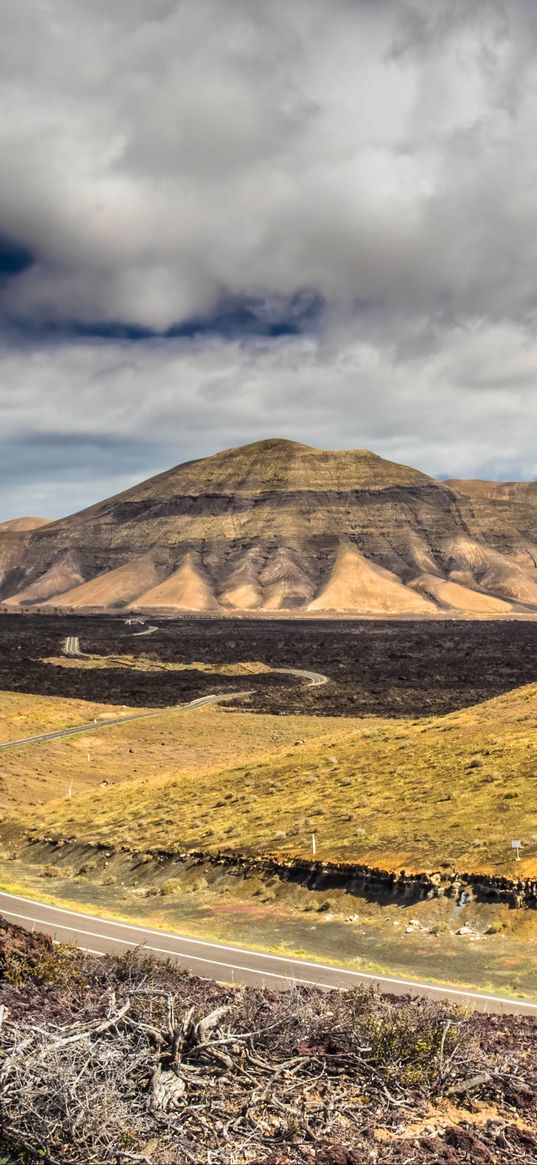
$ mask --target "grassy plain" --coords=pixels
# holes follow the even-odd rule
[[[97,738],[97,732],[72,738],[76,745],[68,755],[78,757],[79,763],[73,772],[69,765],[56,764],[56,758],[66,747],[64,742],[56,741],[23,746],[2,752],[0,772],[0,813],[13,810],[20,804],[30,807],[51,798],[64,795],[75,776],[77,789],[93,788],[97,782],[96,772],[87,764],[87,754]],[[77,699],[66,699],[4,691],[0,695],[0,742],[7,742],[78,725],[90,724],[96,720],[102,724],[117,716],[127,715],[133,711],[123,706],[105,705]],[[85,765],[81,764],[83,740],[85,744]]]
[[[172,712],[162,713],[162,740],[170,746],[156,765],[157,738],[148,749],[145,722],[120,730],[111,729],[100,736],[99,768],[105,777],[107,762],[116,771],[116,780],[129,780],[128,794],[124,784],[51,803],[33,813],[35,831],[129,846],[135,850],[164,849],[173,853],[198,848],[210,853],[220,849],[239,854],[277,853],[286,857],[310,855],[312,831],[316,833],[319,858],[414,871],[439,868],[537,877],[537,791],[535,769],[537,718],[537,684],[532,684],[480,705],[442,717],[418,720],[314,721],[308,739],[307,718],[249,716],[239,713],[202,710],[180,716]],[[105,760],[112,734],[127,731],[129,742],[140,754],[136,767],[114,752],[114,760]],[[522,840],[522,861],[515,863],[510,840]],[[227,749],[227,762],[217,767],[219,751]],[[239,750],[251,746],[248,760]],[[198,732],[198,748],[190,739]],[[176,746],[182,729],[184,744]],[[186,762],[184,749],[192,749]]]
[[[239,676],[269,673],[272,669],[267,665],[259,661],[230,663],[182,662],[170,662],[153,659],[150,654],[139,657],[122,654],[99,655],[86,653],[82,655],[49,657],[41,660],[45,664],[67,668],[97,670],[120,669],[132,671],[140,671],[156,673],[192,671],[200,671],[218,675]]]
[[[103,705],[97,702],[93,703],[84,700],[55,698],[8,691],[2,691],[0,695],[0,742],[16,740],[66,727],[88,723],[95,719],[103,720],[128,713],[124,706]]]
[[[143,813],[144,791],[163,788],[177,780],[189,782],[194,799],[199,778],[237,763],[244,765],[274,756],[301,740],[334,736],[334,727],[313,716],[243,715],[215,706],[190,710],[179,708],[154,712],[142,719],[73,736],[23,746],[3,752],[0,777],[0,811],[5,814],[30,809],[36,821],[36,807],[53,798],[57,807],[63,800],[71,806],[87,791],[88,800],[83,802],[85,814],[98,791],[111,799],[116,786],[125,815],[137,807],[132,797],[143,797],[139,812]],[[0,694],[0,740],[13,740],[71,725],[91,723],[95,719],[102,723],[116,716],[127,716],[144,709],[92,704],[83,701],[6,692]],[[351,730],[353,721],[342,720],[334,726],[337,735]],[[182,815],[184,806],[175,806],[175,811]],[[65,797],[71,785],[72,801]]]

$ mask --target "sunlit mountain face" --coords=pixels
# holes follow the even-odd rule
[[[217,614],[290,612],[304,616],[323,612],[424,617],[461,612],[481,616],[537,611],[536,485],[463,482],[440,483],[418,471],[383,459],[368,450],[328,451],[285,440],[274,439],[229,449],[205,459],[189,461],[61,521],[40,524],[33,518],[0,526],[1,599],[6,610],[120,611],[125,609],[172,614],[185,611]]]

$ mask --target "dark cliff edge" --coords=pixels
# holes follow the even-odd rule
[[[82,843],[75,838],[50,836],[26,837],[25,841],[31,849],[45,846],[56,855],[63,850],[66,857],[75,853],[84,857],[91,851],[112,856],[121,854],[129,856],[135,869],[138,863],[147,864],[148,857],[156,863],[170,867],[181,865],[219,868],[243,878],[255,875],[264,879],[277,877],[283,881],[300,885],[314,891],[343,890],[352,895],[383,904],[399,900],[409,904],[427,899],[447,897],[462,905],[474,902],[506,905],[514,909],[537,908],[537,880],[511,878],[478,872],[423,872],[391,871],[371,866],[284,858],[277,855],[249,856],[220,851],[215,853],[194,850],[178,853],[162,850],[134,851],[125,846],[102,843]]]

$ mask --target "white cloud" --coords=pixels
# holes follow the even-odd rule
[[[221,448],[269,436],[282,436],[327,448],[365,447],[434,475],[454,476],[537,477],[534,435],[537,419],[537,398],[532,386],[537,375],[537,340],[518,327],[482,327],[471,333],[460,326],[442,334],[442,344],[399,361],[397,352],[366,340],[340,337],[336,347],[312,336],[243,342],[208,338],[144,343],[88,341],[21,351],[6,347],[0,354],[0,401],[4,419],[0,449],[0,487],[3,494],[2,518],[30,509],[57,516],[110,495],[143,478],[189,458],[207,455]]]
[[[0,285],[2,456],[0,476],[5,509],[63,512],[179,460],[260,436],[278,434],[323,445],[365,445],[436,474],[537,475],[531,435],[536,420],[533,389],[537,369],[534,237],[537,213],[537,8],[532,0],[277,0],[24,0],[0,0],[0,165],[0,234],[32,252],[35,264]],[[73,323],[116,323],[161,331],[195,316],[208,316],[224,301],[252,302],[265,319],[298,311],[309,293],[325,306],[298,337],[121,342],[77,340]],[[35,328],[63,327],[62,340],[37,342]]]
[[[23,6],[0,0],[3,121],[0,130],[3,180],[0,202],[0,229],[33,247],[40,261],[12,284],[3,308],[10,315],[119,320],[161,329],[196,313],[211,312],[221,295],[289,295],[304,288],[316,289],[335,305],[371,300],[389,313],[420,311],[505,316],[534,310],[533,261],[526,242],[535,220],[537,193],[534,141],[537,116],[536,12],[530,0],[464,5],[447,0],[354,0],[268,0],[200,0],[196,3],[119,0],[109,6],[89,0],[27,0]]]

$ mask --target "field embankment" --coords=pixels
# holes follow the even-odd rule
[[[533,684],[478,706],[446,716],[418,721],[368,719],[349,729],[349,722],[330,721],[330,732],[314,739],[297,738],[290,748],[243,763],[236,756],[233,765],[201,769],[179,766],[161,775],[149,772],[145,758],[143,773],[130,776],[128,800],[122,785],[47,803],[23,821],[36,837],[49,835],[142,850],[181,854],[189,851],[245,857],[277,856],[282,862],[310,859],[314,833],[319,861],[418,874],[424,871],[465,872],[497,877],[537,878],[537,793],[534,774],[537,721],[537,685]],[[227,712],[215,714],[241,730],[258,719]],[[211,722],[202,708],[199,713],[202,732],[209,741]],[[516,862],[511,840],[522,840],[521,860]]]

